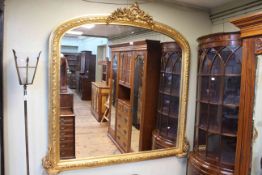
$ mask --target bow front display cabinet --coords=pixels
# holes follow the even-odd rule
[[[195,134],[193,151],[189,154],[188,175],[213,175],[217,174],[228,175],[246,175],[250,174],[251,166],[251,159],[253,128],[253,116],[256,67],[257,61],[256,54],[261,54],[262,46],[262,13],[258,13],[253,15],[244,17],[231,22],[241,29],[239,33],[223,33],[213,34],[199,38],[198,75],[198,82],[196,106]]]

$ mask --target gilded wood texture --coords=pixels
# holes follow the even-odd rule
[[[262,37],[258,37],[257,39],[256,37],[255,44],[255,53],[258,54],[262,54]]]
[[[112,164],[139,161],[177,155],[185,155],[185,128],[188,94],[188,88],[190,53],[189,45],[185,38],[176,30],[168,26],[152,20],[152,24],[151,24],[150,16],[145,15],[140,9],[140,12],[134,11],[135,15],[130,12],[127,16],[123,16],[122,13],[116,12],[113,13],[114,18],[105,16],[95,17],[81,17],[69,20],[59,25],[52,33],[50,37],[49,64],[49,139],[48,153],[43,160],[43,166],[49,174],[55,174],[62,171],[82,168],[102,166]],[[59,100],[60,88],[60,78],[59,74],[60,70],[60,42],[65,32],[73,28],[86,24],[105,24],[128,25],[152,30],[166,35],[174,39],[179,44],[183,51],[182,72],[183,74],[182,79],[180,105],[181,103],[180,114],[178,139],[178,143],[177,147],[163,150],[148,151],[129,154],[107,156],[105,157],[94,157],[71,160],[60,160],[60,156],[59,154],[60,150],[59,145],[60,145],[59,124],[60,104]]]

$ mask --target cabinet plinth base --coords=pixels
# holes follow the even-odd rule
[[[152,147],[152,149],[162,149],[167,148],[174,147],[176,146],[175,142],[163,137],[164,136],[161,136],[158,130],[154,130],[152,136],[153,134],[152,144],[153,142]]]
[[[223,167],[217,163],[218,164],[208,162],[204,160],[196,153],[191,153],[189,154],[188,165],[188,174],[186,175],[233,175],[234,173],[234,169],[230,169],[225,167]]]

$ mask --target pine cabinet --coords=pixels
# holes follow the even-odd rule
[[[91,111],[94,116],[95,116],[96,120],[100,122],[106,109],[106,108],[105,104],[109,95],[110,89],[109,91],[109,86],[105,83],[107,82],[92,82],[92,94],[91,107]]]

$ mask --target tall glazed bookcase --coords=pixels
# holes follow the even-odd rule
[[[199,45],[198,70],[198,81],[196,105],[196,113],[195,132],[193,152],[189,156],[189,167],[188,174],[190,175],[207,174],[233,174],[235,162],[237,143],[237,136],[239,116],[240,95],[241,79],[242,57],[242,49],[240,35],[239,33],[218,33],[202,37],[198,39]]]

